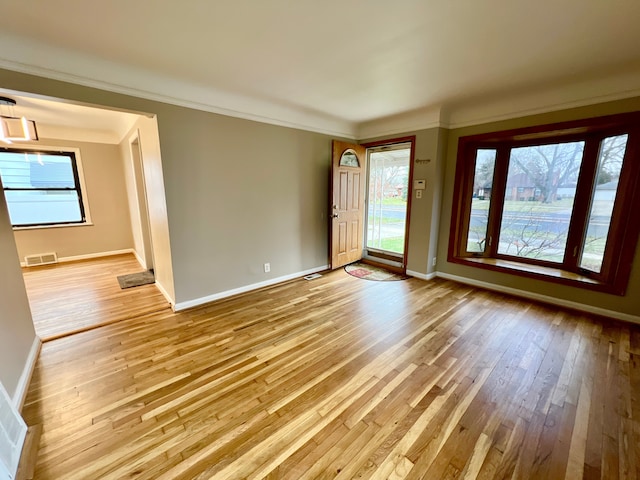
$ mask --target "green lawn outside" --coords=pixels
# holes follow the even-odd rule
[[[381,249],[393,252],[399,253],[403,253],[404,247],[404,237],[393,237],[391,238],[385,238],[381,240],[381,246],[376,248],[381,248]]]
[[[533,201],[504,201],[504,211],[511,212],[520,212],[524,211],[529,212],[546,213],[550,213],[566,211],[570,211],[573,206],[573,199],[562,199],[549,204]],[[486,200],[473,199],[472,204],[472,209],[480,211],[489,209],[490,201]]]
[[[386,197],[382,199],[382,204],[385,205],[401,205],[406,206],[407,202],[406,200],[401,197]]]

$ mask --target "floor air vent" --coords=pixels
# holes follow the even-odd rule
[[[57,253],[53,252],[54,253],[47,253],[25,256],[25,265],[28,266],[44,265],[49,264],[53,264],[58,263]]]

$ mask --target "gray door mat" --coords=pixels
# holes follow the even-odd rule
[[[155,279],[153,271],[145,271],[136,273],[119,276],[118,275],[117,279],[121,289],[124,289],[144,285],[151,284],[155,283]]]

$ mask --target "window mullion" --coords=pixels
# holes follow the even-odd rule
[[[507,173],[510,151],[510,146],[504,146],[497,149],[496,162],[491,197],[492,199],[489,213],[488,224],[488,247],[485,252],[485,256],[494,258],[497,254],[500,227],[503,210],[503,202],[505,194]]]
[[[585,234],[591,202],[597,169],[598,155],[601,137],[590,137],[586,141],[581,168],[578,178],[574,203],[574,209],[570,221],[567,237],[567,245],[563,261],[563,268],[575,272],[579,272],[578,262],[582,253]]]

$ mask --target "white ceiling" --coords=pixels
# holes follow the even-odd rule
[[[132,127],[139,115],[132,113],[105,109],[101,109],[40,97],[21,95],[13,91],[0,89],[0,95],[13,99],[16,103],[15,107],[0,106],[0,114],[10,116],[24,116],[36,122],[39,137],[51,139],[90,141],[94,142],[118,144]]]
[[[640,94],[640,1],[636,0],[394,0],[111,0],[97,3],[84,0],[0,0],[0,66],[257,120],[350,136],[408,128],[430,122],[455,124],[613,98],[621,98]]]

